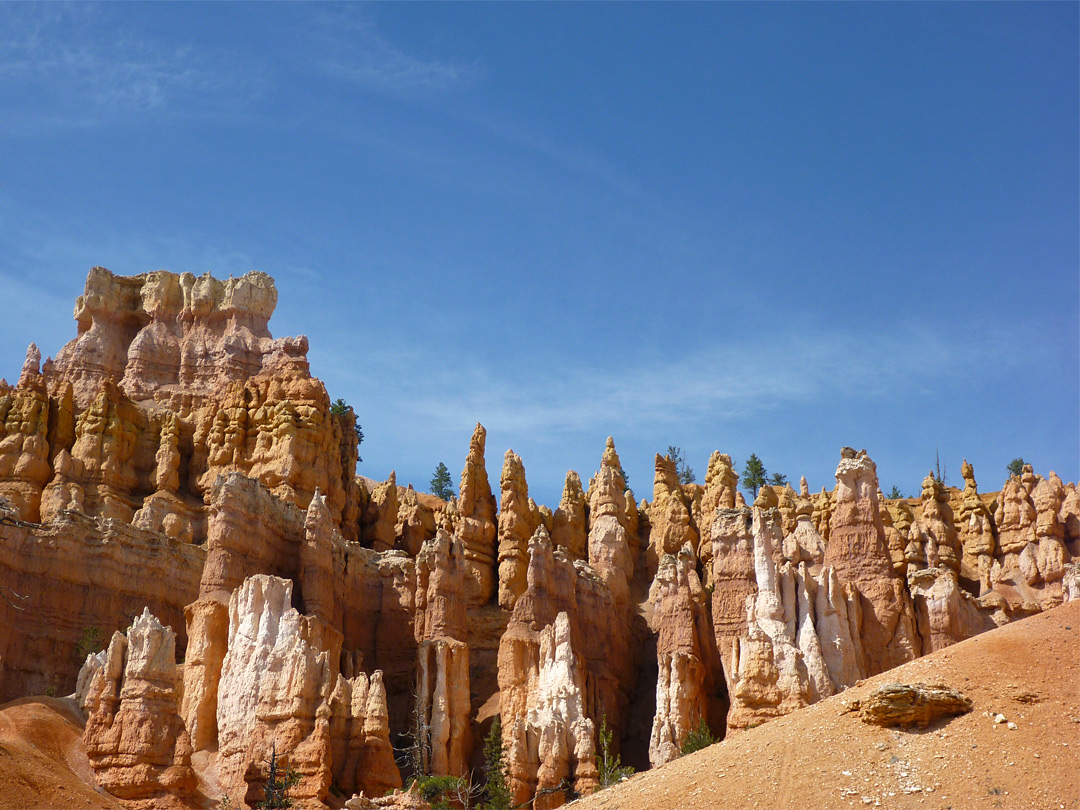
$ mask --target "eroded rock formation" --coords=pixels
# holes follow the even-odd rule
[[[95,668],[85,695],[86,721],[84,743],[97,784],[115,796],[129,801],[138,808],[181,807],[194,800],[197,778],[191,766],[191,745],[182,720],[178,713],[177,692],[178,683],[175,650],[175,635],[171,628],[162,625],[148,610],[144,610],[124,635],[115,632],[100,665]]]
[[[302,807],[323,807],[332,790],[378,797],[402,784],[389,739],[421,732],[429,773],[464,774],[478,761],[479,729],[496,711],[502,718],[516,800],[548,808],[596,786],[597,728],[604,721],[638,765],[676,757],[688,731],[704,718],[716,733],[739,730],[824,698],[903,661],[1079,595],[1080,501],[1075,485],[1025,469],[998,493],[980,493],[966,461],[963,492],[928,477],[919,499],[883,500],[870,457],[844,448],[833,492],[765,485],[748,508],[729,456],[713,452],[704,485],[681,484],[669,458],[657,456],[652,500],[635,503],[611,438],[587,490],[571,470],[555,512],[529,498],[522,458],[506,452],[497,511],[485,466],[486,431],[475,426],[457,497],[446,502],[404,486],[358,477],[355,415],[309,374],[305,338],[273,340],[267,328],[277,295],[271,279],[258,273],[227,281],[161,272],[123,279],[96,267],[76,308],[79,334],[50,361],[31,345],[15,386],[0,387],[0,701],[53,689],[74,694],[87,713],[87,749],[102,787],[136,806],[199,806],[226,795],[239,807],[260,799],[269,749],[302,775],[292,794]],[[88,639],[124,628],[104,651],[82,657]],[[208,794],[196,796],[193,768]]]

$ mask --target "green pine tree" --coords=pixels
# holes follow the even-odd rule
[[[514,800],[510,791],[505,746],[503,742],[500,716],[496,715],[484,744],[484,754],[486,781],[486,802],[481,806],[486,810],[510,810]]]
[[[453,481],[450,473],[444,462],[440,461],[437,466],[430,482],[431,493],[445,500],[449,500],[454,495],[453,488]]]
[[[758,490],[767,483],[767,471],[760,459],[755,454],[751,454],[745,465],[741,481],[742,485],[751,495],[751,499],[757,498]]]

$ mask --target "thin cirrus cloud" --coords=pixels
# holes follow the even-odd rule
[[[723,412],[728,419],[739,419],[790,404],[813,408],[835,396],[881,397],[898,396],[916,386],[940,385],[963,368],[970,371],[973,357],[994,358],[994,367],[1000,371],[1007,357],[1005,338],[991,340],[994,346],[958,347],[931,333],[912,327],[882,338],[834,332],[803,339],[775,339],[768,345],[754,344],[717,346],[673,358],[655,357],[628,366],[559,366],[548,373],[517,375],[477,364],[432,366],[428,360],[399,352],[365,354],[364,371],[353,372],[345,359],[326,356],[326,376],[336,378],[342,389],[364,391],[364,399],[386,404],[404,421],[416,420],[437,430],[455,431],[478,420],[512,432],[569,432],[598,429],[646,432],[661,425],[692,424]],[[423,374],[401,374],[401,368],[424,367]],[[764,354],[771,362],[759,362]]]
[[[235,118],[253,112],[288,79],[312,74],[343,81],[370,91],[400,96],[419,91],[439,91],[470,84],[479,74],[478,67],[419,58],[402,51],[385,38],[374,24],[346,11],[322,13],[302,20],[299,34],[291,28],[290,41],[305,43],[284,61],[270,30],[253,29],[244,45],[210,47],[194,41],[167,42],[117,19],[113,8],[94,5],[8,5],[0,8],[0,98],[6,109],[1,128],[9,134],[34,135],[50,129],[88,128],[139,118],[169,116],[212,118]]]
[[[238,101],[257,97],[262,88],[256,72],[236,69],[238,64],[229,53],[200,49],[189,43],[174,46],[112,21],[110,10],[95,6],[47,6],[13,4],[1,10],[3,34],[0,38],[0,92],[7,108],[4,127],[11,134],[36,134],[52,128],[85,128],[163,114],[208,115],[235,113]]]
[[[375,91],[397,95],[420,91],[439,91],[471,85],[482,73],[478,66],[417,57],[403,51],[390,42],[372,22],[346,9],[336,9],[315,16],[308,32],[310,66],[327,77]]]

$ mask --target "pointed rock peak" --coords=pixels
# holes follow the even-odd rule
[[[41,354],[37,347],[34,343],[30,343],[26,353],[26,356],[18,382],[18,386],[22,387],[32,380],[36,379],[40,377],[40,370]]]
[[[809,492],[808,483],[806,477],[802,476],[800,479],[800,496],[805,497],[809,497]]]
[[[965,458],[962,463],[961,474],[965,482],[966,488],[969,487],[973,490],[977,489],[977,485],[975,480],[973,467]]]
[[[606,441],[606,445],[602,459],[602,466],[607,466],[621,471],[621,465],[619,457],[615,449],[614,438],[609,436]]]
[[[396,487],[396,471],[392,470],[390,474],[387,479],[387,483],[391,485]]]
[[[566,475],[562,497],[561,501],[561,505],[568,505],[572,503],[579,503],[584,501],[584,494],[580,477],[578,473],[573,470],[569,470]]]
[[[469,456],[477,455],[482,458],[485,452],[486,438],[486,430],[478,421],[471,438]]]

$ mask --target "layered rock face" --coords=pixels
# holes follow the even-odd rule
[[[835,569],[840,580],[849,582],[858,588],[862,617],[859,633],[866,656],[867,674],[876,674],[920,655],[920,642],[914,626],[914,617],[909,594],[902,579],[897,577],[893,569],[880,513],[876,467],[863,450],[858,453],[845,447],[836,473],[837,485],[832,501],[829,535],[824,564]]]
[[[171,629],[162,625],[147,609],[129,628],[126,636],[115,633],[104,656],[87,661],[93,671],[83,702],[87,718],[84,734],[84,743],[97,784],[115,796],[129,801],[134,808],[182,807],[194,800],[197,779],[191,765],[192,749],[183,723],[177,711],[178,680],[175,653],[175,635]]]
[[[677,556],[666,554],[662,557],[650,591],[651,627],[657,634],[657,650],[658,678],[656,686],[656,709],[649,744],[649,759],[654,768],[679,756],[686,735],[704,721],[707,725],[712,714],[715,720],[722,707],[712,705],[720,698],[716,693],[717,681],[723,679],[708,607],[708,598],[696,571],[696,559],[692,546],[687,542]]]
[[[472,436],[466,463],[460,478],[460,493],[456,507],[457,518],[455,532],[462,544],[468,569],[466,584],[467,597],[471,605],[478,606],[486,604],[495,590],[494,568],[496,559],[496,509],[485,466],[484,456],[486,441],[486,430],[478,422]]]
[[[301,778],[290,796],[310,806],[326,799],[335,770],[334,743],[342,757],[337,766],[346,783],[369,789],[400,786],[400,777],[394,765],[381,672],[349,678],[339,674],[332,652],[321,648],[326,633],[313,616],[303,616],[291,607],[292,582],[275,577],[258,574],[245,580],[230,599],[228,648],[222,665],[216,706],[220,781],[223,791],[249,804],[259,801],[265,785],[267,764],[272,746],[284,764],[296,770]],[[361,760],[369,768],[360,770]]]
[[[500,641],[498,664],[502,728],[508,749],[511,784],[516,803],[530,801],[538,792],[557,788],[563,778],[588,790],[595,779],[595,765],[589,757],[596,744],[592,732],[602,718],[614,729],[621,728],[632,685],[632,662],[625,604],[619,603],[600,574],[586,562],[570,560],[563,549],[554,549],[546,530],[541,525],[531,539],[526,591],[517,600],[510,622]],[[549,807],[562,802],[544,793]],[[566,624],[564,628],[554,627],[560,620]]]
[[[644,566],[649,577],[655,575],[660,559],[666,554],[677,554],[686,544],[696,551],[699,536],[696,522],[693,515],[692,499],[683,489],[676,472],[675,462],[666,456],[656,454],[655,461],[654,500],[649,510],[650,536]]]
[[[528,542],[540,520],[531,508],[524,466],[518,455],[508,450],[505,456],[500,483],[501,497],[498,524],[498,549],[499,571],[498,599],[500,607],[508,611],[512,610],[517,599],[525,589],[528,560]]]

